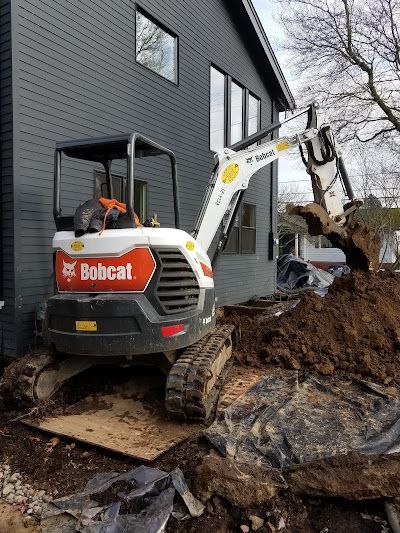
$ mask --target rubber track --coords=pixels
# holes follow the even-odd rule
[[[166,409],[175,418],[194,421],[198,421],[206,423],[215,411],[219,393],[231,365],[229,359],[222,370],[213,388],[205,399],[205,387],[211,376],[211,367],[226,342],[231,336],[235,328],[231,325],[218,326],[209,334],[196,343],[186,349],[170,371],[167,379],[166,392]]]
[[[7,402],[12,402],[13,404],[27,406],[34,405],[37,401],[35,394],[35,385],[38,377],[43,370],[54,362],[54,357],[53,352],[50,348],[42,347],[22,357],[17,359],[6,368],[0,381],[0,396]]]

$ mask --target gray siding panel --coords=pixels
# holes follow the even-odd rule
[[[0,299],[5,301],[4,307],[0,312],[0,355],[14,355],[16,351],[15,307],[14,291],[15,287],[14,272],[14,225],[13,174],[13,119],[12,96],[12,54],[11,31],[11,0],[0,0],[0,184],[1,196],[0,213],[1,261],[0,272],[1,277],[0,284]]]
[[[18,62],[17,68],[18,78],[14,83],[14,95],[18,95],[18,135],[15,139],[18,155],[15,183],[19,193],[20,267],[18,274],[18,291],[21,295],[21,315],[23,335],[18,350],[24,350],[30,341],[35,308],[50,290],[51,253],[50,244],[54,230],[52,218],[52,155],[55,142],[67,139],[131,131],[138,131],[173,149],[178,157],[183,228],[191,231],[213,164],[213,155],[209,150],[209,71],[211,61],[261,97],[263,126],[271,122],[272,106],[265,75],[252,59],[247,34],[240,35],[232,13],[232,3],[216,0],[199,3],[182,0],[142,0],[139,5],[179,36],[179,86],[167,81],[135,62],[135,4],[130,0],[108,0],[98,3],[87,0],[14,0],[17,6]],[[244,301],[253,295],[267,294],[274,290],[275,263],[268,260],[267,245],[269,226],[270,170],[264,170],[255,178],[246,194],[246,201],[257,204],[257,255],[222,256],[216,278],[217,293],[220,304]],[[172,196],[167,163],[148,160],[138,165],[137,176],[149,182],[149,212],[157,211],[163,226],[173,224]],[[75,162],[66,162],[63,201],[65,212],[72,212],[79,202],[91,197],[93,190],[93,169]]]

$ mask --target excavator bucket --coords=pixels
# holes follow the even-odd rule
[[[343,251],[346,257],[346,263],[351,269],[368,271],[377,269],[379,265],[379,255],[381,244],[378,234],[361,220],[354,217],[354,209],[350,204],[344,207],[346,212],[347,207],[350,213],[346,218],[345,224],[339,225],[330,217],[325,209],[317,203],[313,202],[303,206],[298,206],[290,205],[287,209],[288,213],[292,215],[297,215],[303,218],[307,224],[309,234],[313,236],[324,235],[333,245]]]

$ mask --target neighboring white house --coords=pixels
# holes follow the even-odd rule
[[[311,237],[303,234],[302,235],[298,235],[299,245],[298,255],[303,259],[321,268],[325,268],[337,264],[345,264],[346,262],[344,253],[339,248],[334,248],[328,240],[324,237],[319,236],[315,237]],[[387,238],[383,240],[380,255],[380,262],[384,265],[393,264],[396,259],[393,242],[389,243]],[[397,235],[396,243],[400,236],[400,232],[395,232]]]
[[[311,263],[320,268],[325,269],[333,264],[346,264],[345,255],[341,250],[333,247],[331,243],[323,236],[311,237],[307,232],[307,227],[304,221],[298,217],[282,214],[280,218],[280,253],[291,253]],[[400,255],[398,254],[400,239],[400,231],[392,231],[389,238],[387,237],[383,239],[380,255],[380,261],[383,266],[392,265]]]

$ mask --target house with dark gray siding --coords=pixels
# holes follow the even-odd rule
[[[38,306],[53,291],[51,242],[55,230],[52,214],[53,177],[53,154],[56,141],[138,131],[174,151],[178,159],[181,202],[182,229],[192,229],[213,165],[215,151],[277,121],[279,111],[294,108],[293,98],[250,0],[101,0],[0,0],[0,182],[1,192],[0,355],[17,357],[27,351],[34,340],[35,316]],[[221,257],[216,276],[216,290],[219,305],[243,302],[253,296],[271,294],[275,289],[276,248],[272,247],[276,233],[277,166],[260,171],[252,180],[225,252]],[[135,207],[142,220],[156,212],[162,227],[172,224],[172,196],[169,176],[160,162],[147,162],[138,166]],[[68,178],[63,187],[63,205],[72,212],[80,203],[101,193],[104,181],[101,169],[75,166],[70,164]],[[122,182],[116,172],[114,188],[122,198]]]

